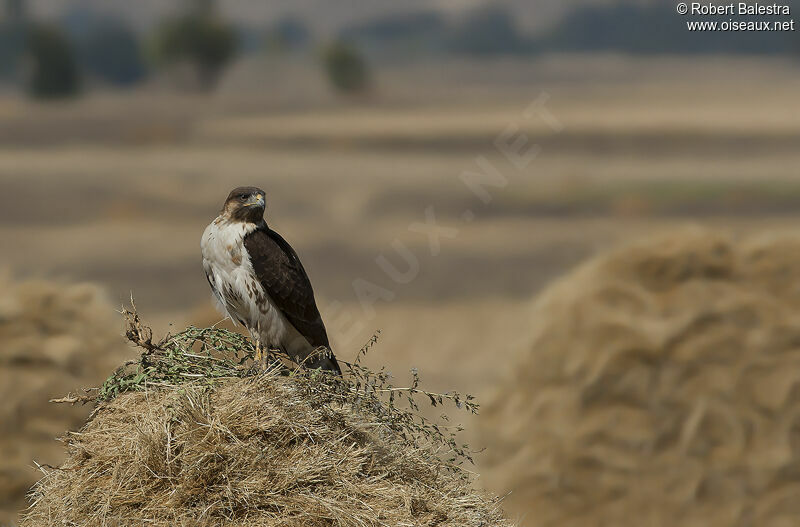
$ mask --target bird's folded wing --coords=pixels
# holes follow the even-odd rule
[[[275,306],[280,310],[285,317],[309,342],[314,347],[329,347],[328,337],[316,304],[311,283],[297,255],[290,245],[278,234],[267,227],[262,227],[244,237],[244,244],[257,278]]]

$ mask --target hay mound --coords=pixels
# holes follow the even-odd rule
[[[229,379],[216,386],[184,385],[170,389],[123,393],[99,409],[81,433],[69,435],[69,460],[59,469],[50,471],[36,487],[34,507],[23,519],[21,526],[69,525],[234,526],[357,526],[382,525],[507,526],[495,502],[474,493],[467,481],[429,460],[429,452],[412,448],[381,425],[347,409],[315,405],[297,380],[272,372],[253,377]]]
[[[536,302],[530,353],[521,357],[511,378],[482,416],[482,431],[488,445],[488,474],[495,489],[512,491],[510,508],[532,512],[530,525],[731,526],[745,525],[794,526],[800,516],[800,237],[774,236],[736,240],[722,233],[694,230],[659,237],[598,257],[551,287]]]
[[[0,274],[0,409],[0,526],[16,521],[17,511],[25,507],[25,493],[41,475],[32,462],[59,464],[63,459],[63,448],[53,440],[67,429],[77,430],[85,421],[90,409],[81,407],[61,408],[47,402],[54,397],[61,397],[69,391],[97,384],[121,361],[127,351],[114,310],[99,287],[89,284],[70,285],[39,280],[13,283],[7,275]]]

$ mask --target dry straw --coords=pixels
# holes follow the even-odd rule
[[[92,398],[104,399],[82,431],[67,435],[68,461],[58,469],[48,468],[33,493],[34,504],[23,518],[22,527],[66,525],[97,526],[136,525],[163,526],[418,526],[507,526],[496,501],[473,491],[466,473],[457,463],[470,453],[455,441],[451,431],[418,416],[412,403],[418,396],[438,404],[449,400],[475,410],[470,398],[456,394],[435,394],[422,391],[415,380],[410,388],[395,388],[383,372],[373,373],[355,362],[344,380],[322,372],[305,372],[273,356],[268,371],[261,372],[246,365],[254,350],[246,339],[223,330],[192,328],[156,343],[134,313],[129,313],[128,337],[143,349],[142,357],[117,371]],[[413,406],[398,404],[402,398]]]
[[[16,282],[0,271],[0,525],[12,525],[16,520],[18,511],[25,507],[25,494],[40,474],[33,466],[33,459],[43,463],[59,463],[63,458],[63,448],[52,439],[68,429],[78,429],[85,421],[90,409],[80,407],[64,408],[48,403],[49,399],[63,395],[67,390],[99,383],[126,354],[126,345],[119,337],[119,322],[101,289],[91,284],[68,284],[39,280]]]
[[[737,240],[723,233],[691,229],[654,238],[597,258],[555,284],[539,298],[534,315],[531,347],[481,419],[494,488],[513,492],[510,508],[530,512],[529,525],[582,526],[796,526],[800,517],[800,237],[774,235]]]

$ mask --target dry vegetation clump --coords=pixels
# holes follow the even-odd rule
[[[536,303],[530,352],[519,359],[515,372],[482,417],[482,431],[488,445],[487,474],[495,489],[514,492],[509,499],[512,510],[536,511],[529,525],[584,526],[588,525],[641,526],[790,526],[800,518],[800,237],[772,235],[739,240],[718,232],[691,230],[653,238],[594,259],[547,290]]]
[[[350,373],[343,379],[320,371],[305,372],[275,358],[265,372],[249,366],[253,345],[241,335],[224,330],[191,328],[155,343],[134,312],[128,314],[127,336],[144,350],[140,358],[119,369],[93,396],[101,402],[81,432],[67,434],[68,459],[59,469],[48,469],[33,491],[33,507],[22,517],[22,527],[66,525],[251,526],[507,526],[496,500],[484,497],[471,488],[469,475],[457,462],[469,456],[445,429],[418,416],[413,408],[399,404],[421,396],[437,405],[448,400],[474,410],[475,405],[466,395],[426,393],[418,388],[416,374],[411,388],[393,388],[383,372],[370,372],[357,363],[345,364]]]
[[[67,429],[77,430],[85,421],[90,409],[81,407],[61,408],[47,402],[51,398],[61,396],[69,390],[98,383],[122,359],[126,349],[113,308],[98,287],[90,284],[69,285],[38,280],[15,283],[7,276],[0,276],[0,519],[3,524],[15,521],[18,511],[25,506],[25,493],[40,475],[33,462],[58,464],[63,460],[63,448],[53,440]]]

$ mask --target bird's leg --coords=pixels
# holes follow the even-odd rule
[[[263,354],[263,350],[262,346],[261,341],[260,323],[257,323],[255,328],[249,328],[251,336],[255,342],[255,355],[254,360],[255,364],[259,364],[262,360]]]
[[[255,349],[254,366],[261,370],[267,370],[268,353],[264,354],[265,348],[261,338],[260,326],[257,326],[256,331],[250,333],[255,341]]]
[[[260,363],[262,360],[263,355],[262,350],[260,339],[256,338],[256,344],[255,357],[254,359],[256,363]]]

